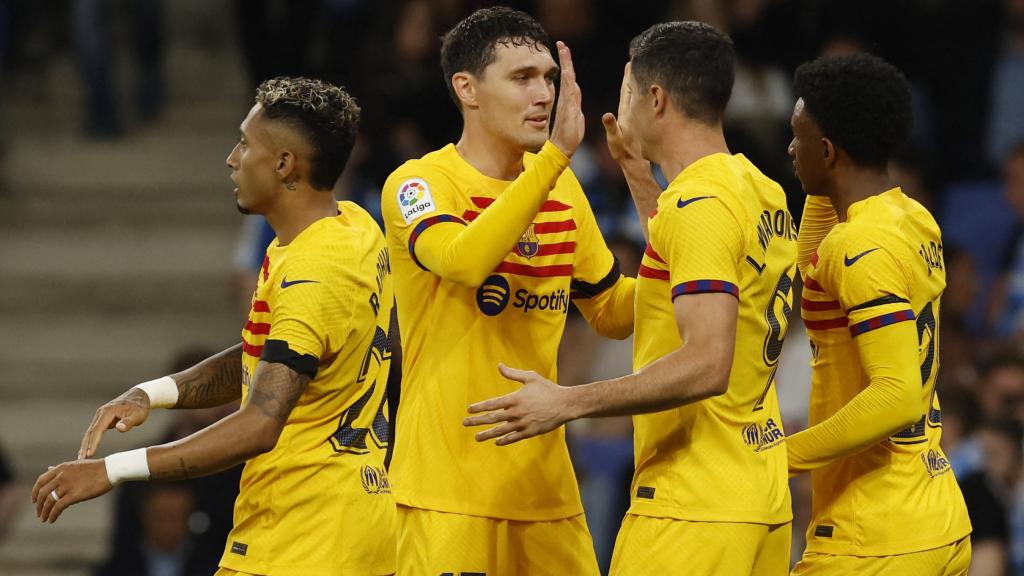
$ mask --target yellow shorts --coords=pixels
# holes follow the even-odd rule
[[[495,576],[536,575],[565,576],[570,575],[595,576],[599,574],[593,543],[583,515],[555,521],[533,522],[504,520],[448,513],[398,506],[399,537],[398,542],[398,573],[402,576],[460,576]]]
[[[805,552],[802,558],[792,571],[792,576],[816,576],[820,575],[837,576],[876,576],[903,574],[918,576],[964,576],[968,574],[971,558],[971,544],[968,536],[955,543],[927,551],[880,557],[867,557],[832,555],[810,552]]]
[[[614,576],[684,575],[691,576],[733,576],[737,575],[766,576],[785,576],[789,568],[791,539],[791,524],[771,525],[745,523],[699,522],[627,514],[617,537],[610,572]]]
[[[256,575],[237,571],[229,569],[223,567],[219,567],[218,571],[213,576],[263,576],[261,575]],[[392,574],[390,575],[379,575],[382,576],[395,576]]]

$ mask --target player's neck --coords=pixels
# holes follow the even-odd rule
[[[472,130],[467,126],[455,148],[464,160],[485,176],[499,180],[510,181],[518,177],[523,169],[523,150],[517,147],[489,136],[478,130]]]
[[[665,135],[657,152],[658,158],[652,158],[661,168],[666,178],[669,182],[673,181],[684,169],[702,158],[718,153],[731,154],[720,125],[714,126],[691,122],[681,123],[678,129],[670,129],[665,131]]]
[[[290,202],[281,202],[265,214],[268,223],[274,231],[281,247],[289,244],[303,231],[315,222],[321,219],[336,216],[338,212],[337,204],[331,193],[308,189],[299,194],[291,192],[294,196],[289,198]]]
[[[837,176],[829,194],[832,204],[836,211],[839,221],[843,222],[847,221],[847,212],[849,208],[853,204],[892,189],[893,185],[886,172],[873,168],[850,167]]]

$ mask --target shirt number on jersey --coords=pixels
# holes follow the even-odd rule
[[[917,315],[916,323],[919,340],[919,353],[921,358],[920,373],[923,386],[931,385],[929,409],[918,422],[892,436],[890,440],[894,443],[901,444],[914,444],[926,441],[926,427],[931,426],[936,427],[941,425],[941,413],[934,405],[935,390],[934,386],[936,362],[936,352],[938,337],[938,323],[933,302],[928,302]]]
[[[392,354],[391,337],[381,327],[377,325],[374,337],[365,355],[356,384],[364,383],[375,366],[374,380],[364,394],[341,414],[337,431],[328,439],[335,451],[359,454],[369,453],[367,442],[368,435],[378,448],[387,448],[390,442],[389,423],[386,416],[387,406],[386,382],[377,377],[386,361],[390,361]],[[365,419],[358,421],[367,405],[376,407],[371,420],[367,423]]]
[[[792,280],[787,273],[783,272],[768,302],[764,315],[768,331],[765,338],[763,350],[763,359],[765,363],[771,370],[763,391],[754,406],[752,411],[756,412],[763,409],[764,402],[772,385],[782,350],[785,335],[788,328],[789,317],[792,311],[790,303],[791,299]]]

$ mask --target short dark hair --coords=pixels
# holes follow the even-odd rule
[[[298,131],[305,137],[312,148],[310,183],[315,189],[328,190],[333,188],[345,167],[355,143],[360,115],[360,109],[355,99],[342,88],[317,79],[280,77],[262,82],[257,89],[255,101],[261,105],[266,117],[287,123]]]
[[[645,88],[654,83],[665,88],[678,109],[688,117],[712,125],[720,123],[731,95],[735,74],[735,52],[732,40],[709,25],[701,22],[687,21],[655,24],[634,38],[630,45],[631,70],[636,81]]]
[[[805,109],[816,122],[824,135],[844,150],[855,162],[882,168],[910,136],[913,118],[910,84],[900,70],[878,57],[863,53],[851,55],[822,57],[803,64],[796,70],[793,87],[795,96],[803,99]]]
[[[479,77],[489,64],[495,62],[495,49],[498,44],[509,46],[528,46],[538,49],[551,49],[550,38],[538,21],[528,14],[506,7],[492,7],[478,10],[462,20],[442,37],[441,66],[446,86],[454,102],[461,110],[461,104],[451,83],[452,76],[459,72],[466,72]]]

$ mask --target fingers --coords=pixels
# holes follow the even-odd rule
[[[90,458],[95,454],[104,432],[111,428],[115,428],[120,432],[124,433],[143,423],[146,415],[135,406],[125,403],[119,404],[109,404],[102,407],[98,410],[92,422],[83,437],[78,455],[78,459]]]
[[[518,426],[520,425],[509,422],[500,425],[478,433],[475,435],[475,439],[479,442],[483,442],[494,438],[498,438],[517,431]]]
[[[624,69],[623,78],[620,87],[620,92],[618,108],[618,113],[620,118],[624,116],[628,108],[631,95],[631,92],[629,83],[631,68],[631,63],[627,62]]]
[[[50,508],[52,508],[54,501],[50,493],[56,489],[60,475],[59,473],[54,475],[48,481],[40,485],[38,480],[37,483],[38,491],[34,490],[36,509],[37,517],[41,520],[48,517]],[[60,495],[58,490],[58,496]]]
[[[116,425],[117,430],[123,433],[142,423],[142,415],[140,411],[129,407],[125,407],[119,420]]]
[[[576,75],[572,59],[571,50],[564,42],[558,41],[556,44],[559,60],[561,79],[561,84],[563,88],[570,87],[576,83]]]
[[[505,410],[501,409],[497,409],[476,416],[466,417],[462,424],[467,427],[477,426],[496,423],[509,420],[513,417]],[[473,410],[476,405],[470,406],[470,412],[477,412],[485,410]]]
[[[33,487],[31,496],[33,503],[36,503],[40,496],[44,496],[47,494],[41,492],[42,488],[56,477],[58,473],[55,467],[49,467],[47,471],[39,476]]]
[[[536,372],[511,368],[500,362],[498,367],[499,371],[505,378],[523,383],[538,378],[539,376]]]
[[[568,120],[580,112],[581,100],[581,92],[576,80],[576,75],[570,49],[561,40],[557,44],[560,69],[559,109]],[[569,114],[568,110],[572,110],[573,114]]]
[[[54,523],[61,514],[66,509],[77,501],[71,494],[65,494],[55,501],[51,498],[46,499],[50,501],[54,501],[48,512],[47,517],[42,520],[45,522]]]
[[[515,431],[497,439],[495,443],[498,446],[505,446],[534,436],[535,434],[524,432],[526,431]]]
[[[620,136],[620,131],[617,119],[615,115],[611,113],[604,113],[601,118],[603,126],[606,132],[606,139],[613,140]]]
[[[79,459],[91,457],[96,452],[103,432],[112,427],[118,419],[108,407],[104,406],[98,410],[92,422],[83,437],[78,456]]]
[[[512,395],[506,395],[475,403],[469,406],[468,412],[472,414],[483,412],[487,412],[503,410],[513,405]],[[482,422],[486,424],[491,422]]]

